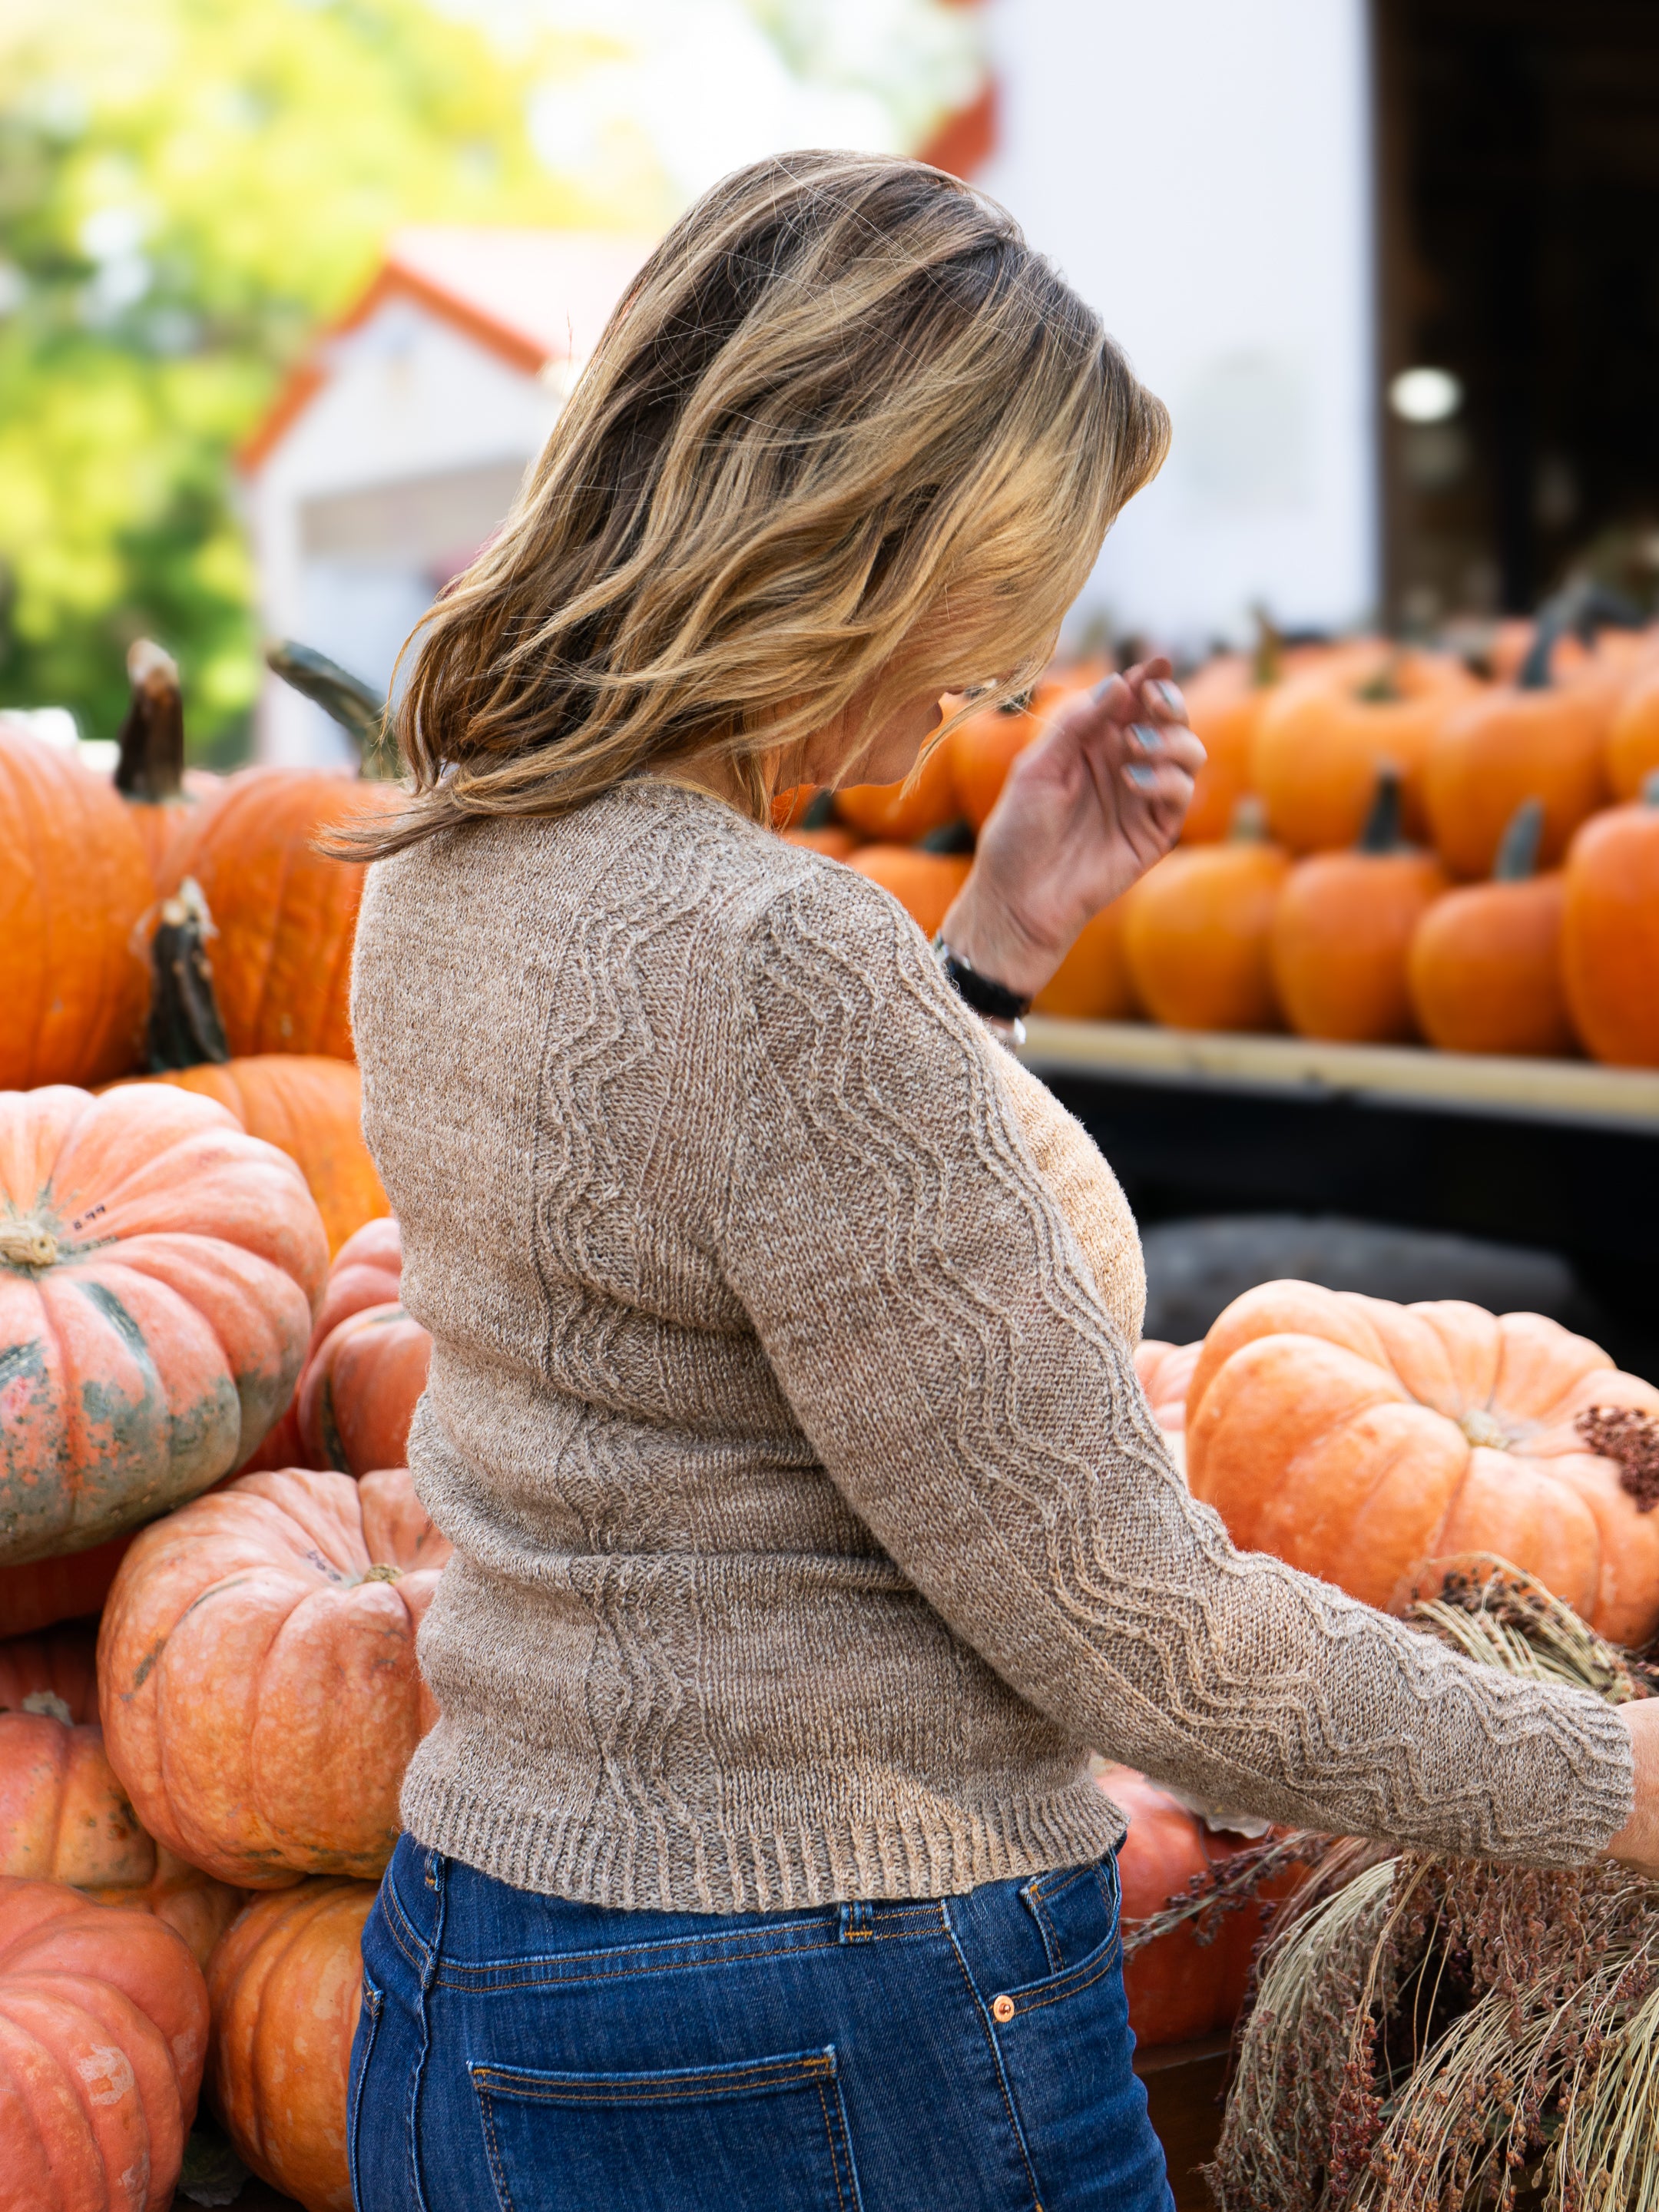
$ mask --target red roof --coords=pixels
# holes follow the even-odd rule
[[[329,378],[331,343],[361,325],[389,298],[413,299],[521,371],[533,374],[550,362],[587,357],[617,299],[654,242],[632,235],[463,226],[428,226],[404,229],[393,234],[380,270],[356,304],[325,333],[290,372],[271,406],[240,450],[242,467],[255,471]]]

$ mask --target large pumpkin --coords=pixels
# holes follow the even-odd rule
[[[125,1073],[141,1060],[150,988],[149,966],[141,939],[141,921],[155,897],[142,842],[126,807],[108,782],[0,718],[0,1091],[62,1083],[95,1085]]]
[[[199,2089],[210,2021],[202,1972],[179,1938],[148,1913],[110,1911],[57,1882],[0,1880],[0,2212],[164,2212],[171,2205]]]
[[[972,862],[966,855],[940,854],[889,842],[865,845],[849,858],[848,865],[890,892],[908,910],[927,937],[934,937],[967,878]]]
[[[416,1665],[415,1636],[449,1550],[415,1498],[406,1470],[374,1472],[360,1484],[333,1472],[266,1472],[244,1477],[143,1533],[126,1559],[105,1610],[99,1644],[100,1700],[109,1756],[147,1830],[176,1852],[232,1884],[269,1889],[308,1872],[374,1875],[386,1864],[398,1833],[398,1793],[406,1763],[437,1713]]]
[[[1294,1868],[1263,1881],[1250,1903],[1214,1917],[1211,1926],[1193,1918],[1152,1938],[1127,1955],[1123,1972],[1130,2021],[1138,2045],[1152,2048],[1223,2034],[1233,2026],[1243,2008],[1252,1958],[1263,1933],[1263,1906],[1288,1894],[1303,1875]],[[1129,1767],[1114,1765],[1097,1776],[1097,1784],[1126,1814],[1130,1826],[1117,1859],[1124,1934],[1190,1897],[1192,1886],[1220,1869],[1251,1841],[1251,1836],[1211,1826],[1176,1796]]]
[[[1490,884],[1458,888],[1437,900],[1421,917],[1410,945],[1408,985],[1418,1024],[1430,1042],[1445,1050],[1534,1056],[1566,1054],[1574,1042],[1560,974],[1564,890],[1560,872],[1533,872],[1543,814],[1538,801],[1528,801],[1507,830]]]
[[[362,1134],[361,1078],[352,1063],[329,1055],[274,1053],[172,1071],[149,1079],[169,1083],[212,1098],[228,1109],[248,1133],[277,1146],[299,1165],[323,1218],[331,1252],[335,1254],[364,1223],[388,1215],[391,1207]]]
[[[1265,1030],[1282,1026],[1270,965],[1269,951],[1274,914],[1291,866],[1288,854],[1255,833],[1247,816],[1237,836],[1173,851],[1138,884],[1123,923],[1124,955],[1134,997],[1156,1022],[1193,1030]]]
[[[209,1978],[213,2027],[209,2083],[210,2099],[240,2157],[256,2174],[313,2212],[352,2212],[346,2141],[349,2063],[362,1996],[361,1936],[376,1893],[372,1883],[315,1878],[252,1904],[229,1930],[212,1960]]]
[[[293,1390],[326,1273],[326,1244],[320,1219],[298,1169],[283,1153],[244,1133],[223,1108],[168,1085],[123,1087],[98,1098],[64,1085],[0,1096],[0,1342],[8,1346],[0,1391],[0,1560],[10,1565],[97,1545],[195,1495],[236,1466],[276,1419]]]
[[[1585,824],[1573,842],[1565,872],[1561,968],[1567,1001],[1577,1032],[1595,1058],[1617,1066],[1659,1066],[1659,774],[1658,769],[1648,778],[1638,804],[1607,811]]]
[[[1452,1300],[1408,1306],[1286,1280],[1258,1286],[1229,1305],[1206,1335],[1189,1390],[1186,1434],[1188,1481],[1194,1495],[1217,1508],[1240,1547],[1270,1552],[1382,1607],[1419,1562],[1464,1552],[1490,1552],[1532,1573],[1612,1641],[1639,1646],[1659,1627],[1659,1514],[1634,1463],[1598,1452],[1596,1441],[1617,1437],[1621,1424],[1595,1419],[1598,1407],[1659,1417],[1659,1389],[1617,1370],[1598,1346],[1538,1315],[1494,1315]]]
[[[178,871],[199,884],[217,933],[212,949],[215,988],[233,1054],[297,1053],[352,1059],[348,1002],[351,951],[364,871],[361,864],[334,860],[313,849],[318,837],[367,814],[395,811],[404,800],[398,787],[330,775],[258,768],[235,775],[177,857]]]
[[[99,1612],[131,1538],[124,1536],[87,1551],[15,1566],[0,1566],[0,1636],[19,1636]]]
[[[1384,773],[1370,822],[1358,848],[1348,853],[1316,854],[1291,870],[1273,911],[1270,938],[1271,969],[1277,997],[1291,1029],[1305,1037],[1353,1042],[1387,1042],[1408,1038],[1414,1024],[1408,982],[1410,945],[1424,915],[1450,884],[1435,857],[1400,842],[1396,780]]]
[[[1251,754],[1251,786],[1262,799],[1273,836],[1293,852],[1303,854],[1351,847],[1361,836],[1381,768],[1390,765],[1400,775],[1406,827],[1415,835],[1423,830],[1422,779],[1429,754],[1450,708],[1477,695],[1476,683],[1458,661],[1448,656],[1410,652],[1379,644],[1362,660],[1348,652],[1283,684],[1262,708]]]

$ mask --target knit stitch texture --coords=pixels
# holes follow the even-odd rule
[[[431,1375],[409,1448],[416,1489],[455,1549],[421,1632],[420,1659],[443,1712],[410,1766],[402,1811],[416,1838],[514,1885],[607,1905],[728,1912],[943,1894],[1091,1858],[1115,1845],[1124,1823],[1085,1771],[1093,1748],[1212,1801],[1292,1823],[1555,1865],[1582,1862],[1628,1817],[1632,1763],[1623,1723],[1588,1693],[1501,1676],[1263,1555],[1241,1554],[1176,1473],[1133,1373],[1145,1287],[1133,1221],[1086,1134],[954,997],[919,931],[887,894],[848,868],[782,842],[710,797],[642,781],[562,819],[489,822],[416,847],[371,871],[358,933],[353,1007],[368,1139],[404,1230],[404,1300],[434,1339]]]

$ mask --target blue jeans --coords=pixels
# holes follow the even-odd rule
[[[514,1889],[403,1838],[363,1936],[364,1999],[351,2062],[348,2143],[357,2212],[1171,2212],[1163,2155],[1135,2074],[1121,1973],[1114,1860],[929,1901],[863,1903],[734,1917],[593,1908]]]

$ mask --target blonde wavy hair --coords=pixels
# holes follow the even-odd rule
[[[501,532],[443,596],[404,650],[410,665],[394,723],[414,796],[408,809],[358,829],[356,851],[385,854],[477,817],[560,814],[636,775],[715,763],[757,821],[807,737],[845,716],[851,773],[883,719],[902,701],[973,683],[1011,697],[1036,679],[1115,513],[1160,465],[1170,435],[1165,409],[1139,386],[1101,324],[996,204],[956,178],[915,161],[807,151],[751,165],[715,185],[670,230],[623,295]]]

